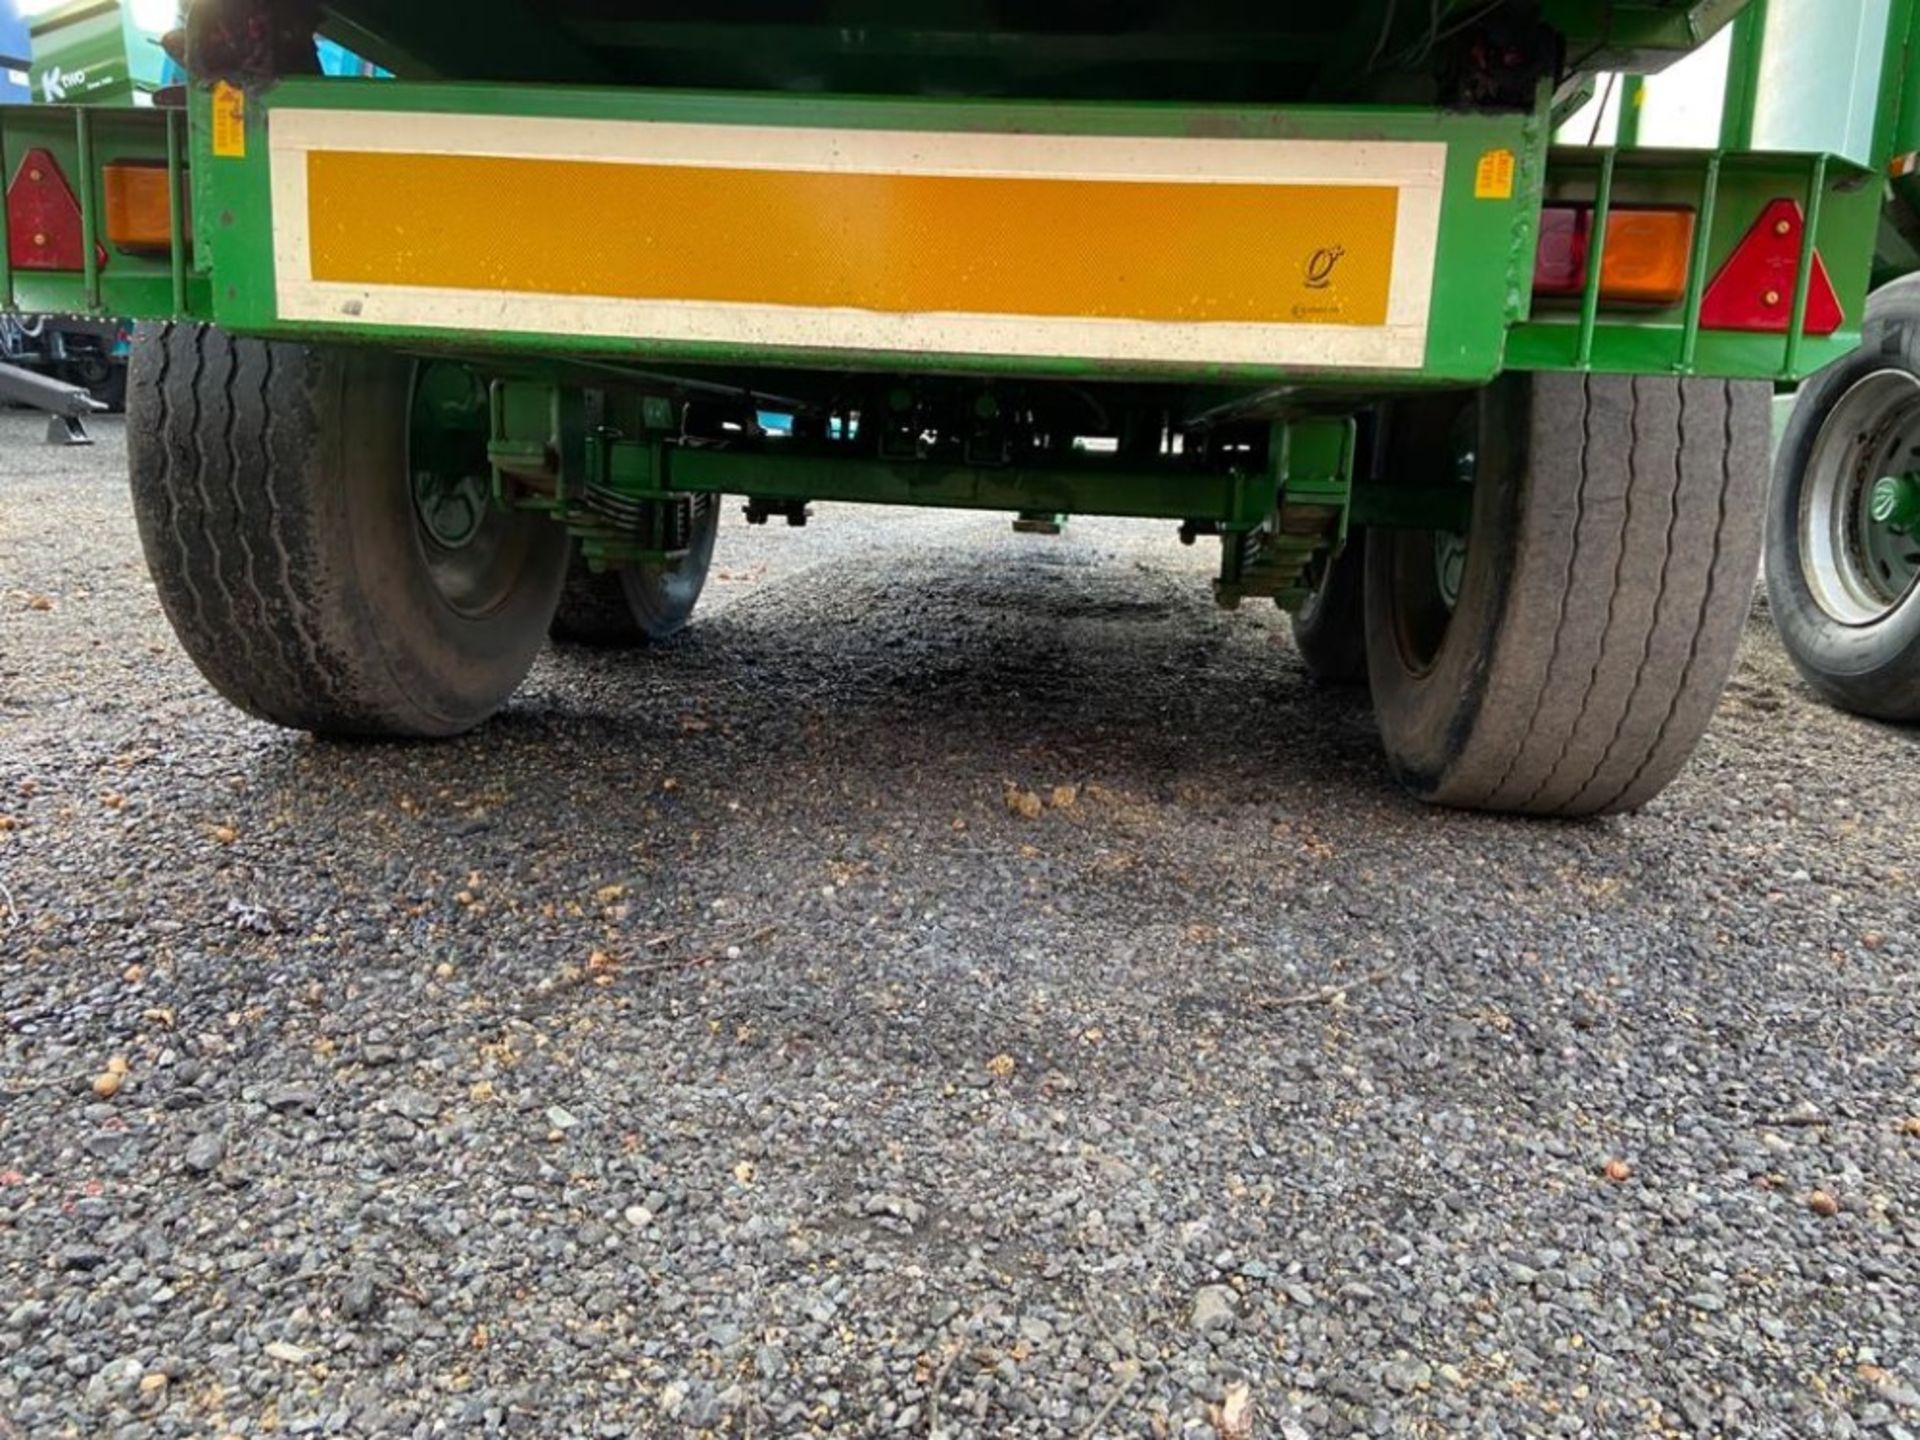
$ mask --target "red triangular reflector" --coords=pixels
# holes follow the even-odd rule
[[[1801,206],[1794,199],[1782,198],[1772,201],[1720,269],[1704,294],[1700,318],[1704,329],[1783,333],[1789,329],[1805,222]],[[1839,329],[1845,316],[1823,261],[1816,249],[1807,306],[1805,332],[1812,335],[1830,335]]]
[[[79,272],[84,269],[81,207],[52,153],[38,148],[27,151],[9,186],[6,197],[11,265],[18,270]],[[108,258],[104,245],[97,248],[98,261],[103,268]]]

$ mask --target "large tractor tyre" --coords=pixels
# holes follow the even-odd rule
[[[1340,551],[1328,560],[1311,597],[1292,617],[1291,626],[1295,643],[1312,678],[1324,684],[1338,686],[1364,686],[1368,679],[1365,626],[1365,533],[1355,530]]]
[[[551,520],[489,503],[486,392],[464,368],[362,349],[329,349],[234,338],[209,325],[169,324],[139,331],[132,362],[128,431],[134,508],[144,547],[167,616],[195,664],[222,695],[259,719],[320,734],[388,738],[444,737],[467,731],[492,715],[520,685],[545,638],[567,565],[568,536]]]
[[[1395,416],[1395,478],[1441,484],[1471,474],[1475,488],[1469,531],[1463,536],[1417,531],[1377,532],[1368,548],[1366,605],[1370,680],[1377,717],[1393,768],[1416,795],[1445,806],[1542,815],[1583,816],[1630,810],[1652,798],[1678,774],[1708,724],[1735,659],[1754,589],[1762,537],[1769,436],[1769,388],[1757,383],[1554,374],[1510,376],[1472,397],[1418,402]]]
[[[1885,287],[1868,301],[1863,346],[1803,386],[1779,447],[1767,542],[1768,591],[1773,618],[1792,660],[1811,685],[1834,704],[1866,716],[1897,722],[1920,721],[1920,276]]]
[[[633,565],[616,571],[594,572],[580,554],[573,558],[551,630],[555,640],[602,648],[633,648],[659,644],[677,635],[689,622],[710,571],[720,514],[719,497],[702,495],[693,500],[688,550],[672,564]]]

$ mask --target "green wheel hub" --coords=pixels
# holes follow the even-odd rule
[[[436,586],[452,608],[475,619],[494,612],[510,598],[528,540],[528,518],[495,504],[488,456],[489,406],[487,387],[469,368],[456,362],[427,361],[415,367],[409,411],[408,474],[416,532]]]
[[[1883,477],[1876,482],[1871,497],[1871,518],[1874,522],[1897,530],[1912,531],[1920,521],[1920,475],[1909,473]]]
[[[446,550],[459,550],[472,543],[482,527],[490,500],[485,482],[479,476],[469,475],[450,477],[431,471],[418,471],[414,477],[414,501],[417,518],[436,544]]]

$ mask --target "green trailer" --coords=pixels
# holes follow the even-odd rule
[[[658,642],[687,622],[711,556],[721,496],[741,497],[749,520],[803,522],[813,501],[1000,509],[1041,531],[1070,515],[1140,516],[1219,546],[1218,603],[1283,606],[1317,675],[1369,683],[1388,759],[1415,794],[1444,805],[1570,816],[1636,807],[1672,780],[1702,733],[1735,657],[1762,548],[1772,390],[1837,363],[1859,344],[1882,210],[1884,156],[1555,144],[1600,72],[1651,75],[1742,21],[1740,0],[1357,0],[1346,7],[1197,0],[927,0],[542,0],[199,0],[179,45],[189,77],[183,108],[7,112],[0,131],[9,186],[0,298],[15,308],[139,315],[129,432],[136,514],[167,615],[210,682],[251,715],[328,735],[437,738],[475,728],[509,699],[550,631],[623,646]],[[367,80],[319,74],[316,33],[392,72]],[[1876,83],[1897,94],[1907,35],[1897,32]],[[1758,74],[1752,55],[1733,66],[1734,96]]]

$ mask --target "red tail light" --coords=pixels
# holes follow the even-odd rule
[[[1799,202],[1783,197],[1772,201],[1729,257],[1706,290],[1701,309],[1701,324],[1705,329],[1782,333],[1789,329],[1806,221]],[[1824,263],[1816,249],[1813,255],[1804,333],[1819,336],[1830,335],[1839,329],[1845,316]]]
[[[1691,208],[1622,208],[1610,210],[1601,267],[1600,299],[1612,303],[1671,305],[1685,295],[1695,222]],[[1536,296],[1577,297],[1585,292],[1592,244],[1593,208],[1586,205],[1554,205],[1543,210],[1534,284]]]
[[[6,193],[10,262],[18,270],[81,272],[84,268],[81,207],[51,151],[33,148],[26,153]],[[105,247],[97,247],[97,259],[103,267],[108,259]]]

